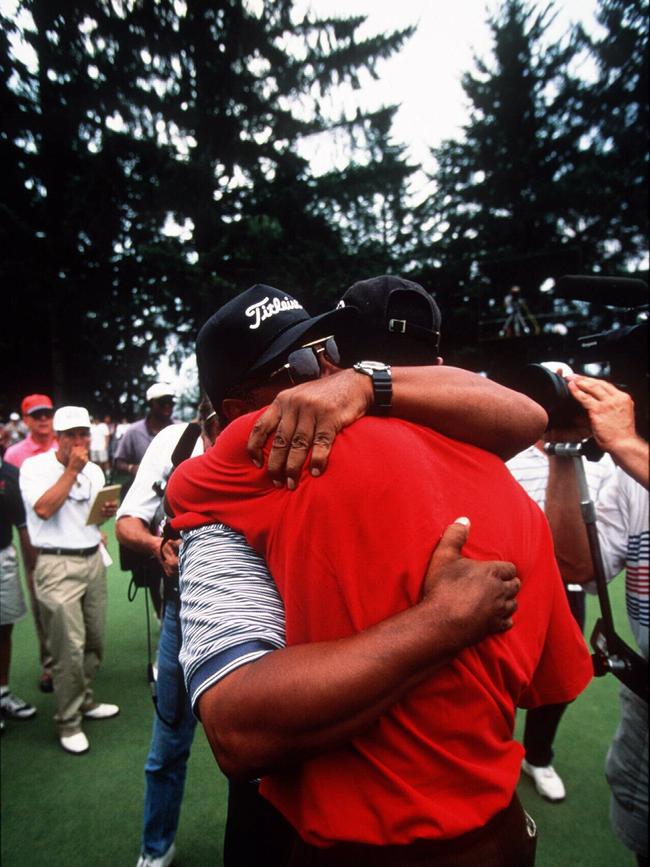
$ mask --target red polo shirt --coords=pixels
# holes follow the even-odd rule
[[[166,492],[180,529],[221,520],[242,533],[266,559],[286,605],[287,644],[343,638],[416,603],[431,552],[445,527],[462,514],[473,522],[466,554],[475,558],[514,561],[522,584],[514,628],[466,650],[413,691],[352,743],[263,780],[263,791],[308,842],[319,846],[349,840],[374,844],[405,844],[419,838],[452,838],[480,826],[509,804],[518,780],[523,749],[513,738],[515,708],[573,700],[590,680],[592,670],[589,652],[568,608],[546,519],[499,459],[475,448],[397,419],[363,419],[338,435],[326,474],[315,479],[304,473],[296,492],[273,488],[265,471],[254,468],[244,449],[255,416],[246,416],[230,425],[207,454],[184,463],[174,474]]]

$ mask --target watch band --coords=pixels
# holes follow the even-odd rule
[[[373,388],[373,404],[369,411],[369,414],[380,416],[386,416],[390,414],[392,407],[392,375],[390,366],[380,362],[370,361],[360,361],[352,366],[358,372],[371,377]]]

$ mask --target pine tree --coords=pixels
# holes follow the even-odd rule
[[[585,216],[587,226],[585,232],[592,240],[600,266],[604,272],[625,271],[638,265],[639,260],[648,258],[648,172],[649,150],[648,99],[648,55],[649,3],[645,0],[600,0],[597,18],[606,31],[602,38],[584,38],[596,61],[598,74],[596,83],[583,88],[580,109],[584,117],[587,135],[589,160],[587,164],[591,193],[586,200],[589,208]]]
[[[344,249],[342,234],[318,205],[316,184],[296,147],[300,137],[335,125],[352,126],[365,118],[326,117],[322,99],[343,83],[358,87],[361,71],[397,50],[410,33],[409,29],[364,40],[357,37],[363,18],[315,20],[312,15],[296,16],[291,0],[255,5],[239,0],[179,4],[169,0],[83,0],[71,6],[40,0],[20,0],[21,37],[34,51],[33,67],[13,57],[7,36],[17,20],[2,20],[6,28],[0,44],[0,83],[5,119],[1,145],[10,167],[2,238],[10,254],[1,267],[12,288],[8,316],[13,323],[33,322],[34,343],[11,347],[12,366],[4,374],[15,386],[14,405],[23,390],[51,390],[58,400],[103,403],[107,409],[135,406],[172,327],[180,347],[207,313],[251,282],[276,277],[291,291],[305,280],[324,283],[325,264]]]
[[[187,164],[176,216],[187,215],[194,228],[192,242],[201,270],[205,301],[212,306],[242,288],[243,275],[278,275],[290,291],[299,284],[308,300],[316,301],[321,293],[310,281],[322,279],[322,263],[318,264],[318,246],[330,264],[333,256],[345,258],[345,239],[317,204],[321,185],[313,181],[306,161],[298,156],[296,146],[301,137],[333,128],[357,128],[366,121],[361,113],[351,124],[343,115],[327,117],[323,105],[328,95],[342,85],[359,86],[360,69],[373,70],[378,60],[397,50],[412,31],[408,29],[362,40],[357,36],[363,17],[316,19],[310,14],[298,18],[290,0],[260,6],[256,14],[247,13],[245,4],[233,0],[219,4],[200,2],[189,5],[179,33],[180,44],[192,48],[179,54],[181,95],[186,109],[176,122],[193,141],[199,158]],[[339,195],[344,195],[344,178],[340,178]]]
[[[466,345],[502,333],[506,317],[505,296],[516,285],[532,316],[526,316],[527,353],[548,352],[557,344],[557,355],[562,357],[575,334],[605,325],[605,312],[587,304],[574,304],[538,289],[564,274],[601,272],[607,262],[606,252],[615,253],[605,221],[595,219],[602,191],[609,188],[601,151],[595,144],[609,108],[602,104],[598,113],[589,84],[576,76],[585,47],[584,32],[573,27],[562,39],[549,44],[548,29],[553,19],[553,5],[537,10],[521,0],[506,0],[489,20],[494,45],[491,61],[476,59],[476,71],[463,76],[463,86],[471,107],[462,139],[445,142],[435,152],[437,190],[418,216],[432,225],[428,248],[423,251],[422,281],[435,289],[449,312],[447,334],[460,335]],[[535,350],[534,334],[548,334]],[[557,326],[570,334],[552,338]],[[626,257],[610,255],[610,262],[622,263]]]
[[[478,285],[493,285],[496,291],[506,291],[514,283],[535,291],[544,279],[556,272],[555,259],[561,260],[562,248],[570,246],[572,233],[566,223],[568,188],[567,170],[576,159],[577,143],[567,109],[567,67],[578,50],[575,36],[543,48],[543,40],[551,19],[550,5],[538,12],[519,0],[506,0],[497,15],[489,20],[493,41],[493,65],[476,57],[476,72],[465,74],[461,83],[470,103],[470,117],[460,141],[446,141],[433,152],[438,166],[434,178],[437,189],[422,216],[433,221],[432,241],[436,259],[453,273],[453,280],[466,291]]]
[[[354,160],[342,173],[332,172],[318,179],[319,198],[323,211],[330,214],[330,221],[338,226],[342,234],[349,260],[346,264],[349,282],[382,273],[402,273],[409,268],[415,244],[416,229],[410,204],[410,182],[418,167],[408,163],[405,147],[393,141],[391,132],[396,106],[390,106],[375,112],[365,120],[362,128],[364,161]]]

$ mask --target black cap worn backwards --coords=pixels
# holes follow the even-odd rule
[[[225,304],[206,321],[199,331],[196,346],[197,365],[202,386],[215,408],[220,408],[224,397],[244,382],[270,372],[285,360],[288,353],[308,340],[331,335],[336,325],[350,317],[351,311],[337,309],[312,318],[298,301],[286,293],[265,284],[255,284]]]
[[[355,283],[347,289],[339,303],[340,308],[353,308],[359,313],[354,332],[344,336],[338,335],[339,347],[346,363],[356,360],[367,359],[379,360],[396,365],[419,365],[435,363],[439,350],[441,318],[440,310],[432,296],[416,283],[393,275],[384,275]]]

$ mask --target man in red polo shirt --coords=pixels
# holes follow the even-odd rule
[[[4,461],[15,466],[19,469],[26,459],[58,448],[58,442],[53,429],[53,420],[54,410],[52,401],[49,396],[42,394],[31,394],[24,398],[21,405],[22,417],[29,431],[27,437],[7,449],[3,457]],[[34,590],[33,575],[33,565],[30,569],[25,563],[25,575],[30,598],[30,603],[38,641],[41,672],[39,679],[39,687],[42,692],[52,692],[53,686],[51,667],[52,661],[47,645],[47,640]],[[32,549],[30,559],[34,563],[36,554]]]
[[[22,418],[29,431],[27,437],[7,449],[3,457],[4,461],[20,468],[25,459],[57,448],[57,442],[52,423],[54,412],[53,403],[49,396],[41,394],[33,394],[25,397],[21,404]]]
[[[231,423],[208,453],[179,468],[167,492],[179,527],[195,526],[202,520],[222,520],[242,533],[266,559],[285,603],[287,645],[344,638],[415,604],[431,551],[431,543],[459,513],[469,516],[473,530],[465,553],[473,558],[513,561],[522,584],[513,629],[465,650],[381,717],[366,733],[345,746],[264,779],[262,792],[290,821],[307,844],[317,847],[351,843],[404,846],[419,840],[443,841],[481,828],[510,805],[519,776],[523,748],[513,738],[515,708],[573,700],[591,678],[590,656],[569,612],[545,519],[496,457],[400,420],[364,418],[339,434],[326,473],[317,479],[305,471],[295,492],[272,486],[265,471],[251,466],[245,447],[255,415]]]
[[[292,865],[460,864],[531,864],[522,814],[514,796],[523,750],[513,739],[515,708],[574,699],[592,677],[589,653],[569,613],[546,521],[495,456],[396,418],[363,418],[339,434],[326,472],[320,479],[303,470],[296,490],[274,486],[265,469],[252,467],[245,445],[259,413],[232,421],[207,454],[178,468],[166,492],[180,530],[221,520],[240,532],[266,560],[285,604],[287,645],[332,641],[350,637],[418,603],[433,541],[459,513],[469,516],[473,531],[465,552],[476,559],[513,561],[522,584],[514,628],[462,651],[452,662],[432,674],[348,743],[266,776],[261,784],[264,795],[287,817],[300,836]],[[265,694],[265,686],[250,675],[241,688],[255,689],[261,703],[282,712],[282,694]],[[243,742],[258,737],[256,731],[243,736]]]

